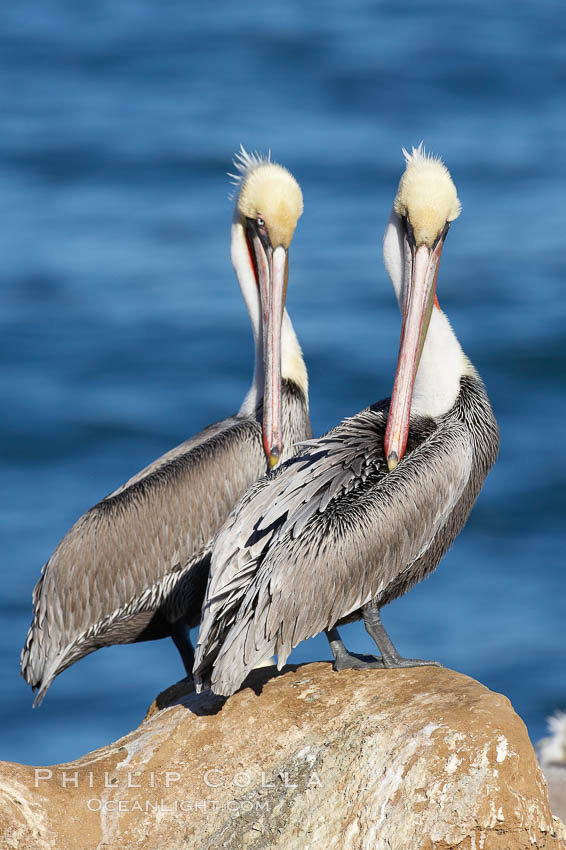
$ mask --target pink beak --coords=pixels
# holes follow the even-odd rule
[[[414,383],[427,333],[435,297],[438,268],[445,236],[441,235],[434,249],[423,243],[417,247],[410,245],[408,237],[405,235],[405,273],[403,315],[400,346],[396,372],[385,436],[385,453],[389,470],[393,470],[404,455],[407,443]]]
[[[252,240],[257,265],[259,290],[262,308],[262,326],[264,373],[263,420],[263,444],[270,468],[275,467],[279,461],[282,449],[281,372],[281,329],[285,297],[287,252],[283,246],[278,246],[273,250],[267,250],[258,235],[254,233]]]

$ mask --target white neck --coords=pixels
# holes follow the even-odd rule
[[[411,410],[411,415],[418,415],[438,417],[447,412],[454,405],[460,389],[461,375],[474,373],[473,367],[464,354],[445,314],[439,308],[433,307],[428,331],[415,380]],[[405,266],[403,228],[398,216],[392,208],[385,233],[383,247],[384,264],[391,278],[401,310],[404,299],[404,270]]]
[[[243,224],[235,208],[231,229],[231,260],[250,316],[255,348],[253,381],[239,410],[240,415],[253,415],[263,398],[264,388],[263,344],[260,297],[249,255]],[[308,376],[301,349],[288,313],[284,310],[282,322],[281,345],[281,379],[292,379],[303,391],[308,398]]]

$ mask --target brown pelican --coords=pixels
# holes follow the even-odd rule
[[[34,614],[21,657],[22,675],[38,694],[34,703],[39,705],[55,676],[82,657],[103,646],[172,636],[189,675],[195,658],[187,630],[199,623],[208,574],[211,542],[233,506],[249,485],[291,454],[296,443],[312,436],[308,410],[308,379],[302,353],[284,305],[288,278],[288,251],[303,205],[301,190],[292,175],[279,164],[243,150],[235,158],[237,194],[231,228],[231,259],[250,315],[255,343],[254,380],[238,413],[209,427],[160,457],[83,515],[64,537],[45,566],[33,595]]]
[[[384,258],[403,316],[399,356],[392,397],[372,405],[318,439],[306,442],[296,456],[249,489],[224,524],[215,542],[195,665],[195,676],[199,689],[210,685],[217,694],[232,695],[258,660],[276,652],[280,669],[297,643],[326,629],[333,650],[335,667],[395,667],[436,663],[400,657],[381,623],[380,609],[431,573],[464,525],[498,451],[498,430],[482,381],[463,351],[436,299],[437,269],[450,223],[460,215],[460,204],[450,174],[440,159],[427,154],[421,146],[405,156],[406,165],[384,236]],[[334,627],[360,617],[382,654],[374,660],[363,660],[347,652]]]

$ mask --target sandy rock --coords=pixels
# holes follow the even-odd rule
[[[460,674],[442,668],[334,673],[326,662],[275,672],[272,667],[254,671],[245,688],[227,701],[208,693],[198,696],[183,682],[158,697],[140,727],[114,744],[69,764],[40,769],[8,763],[0,764],[0,848],[71,850],[142,848],[149,850],[204,850],[209,848],[311,850],[393,850],[536,850],[565,850],[561,823],[550,812],[545,784],[523,724],[505,697]]]

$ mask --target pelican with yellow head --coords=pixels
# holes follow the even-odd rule
[[[251,386],[238,413],[208,427],[154,461],[77,520],[46,563],[33,595],[33,617],[21,658],[22,675],[37,693],[36,704],[40,703],[54,678],[77,660],[103,646],[172,637],[180,653],[187,675],[191,677],[194,655],[188,629],[200,623],[202,603],[206,588],[213,539],[233,506],[249,485],[294,452],[294,445],[312,436],[309,416],[307,372],[293,327],[285,308],[290,246],[303,206],[301,190],[295,179],[284,167],[242,149],[236,157],[236,192],[231,231],[231,258],[251,319],[255,344],[255,367]]]
[[[425,666],[436,662],[400,656],[381,622],[380,610],[433,571],[466,522],[498,450],[499,433],[483,383],[463,351],[436,297],[439,263],[449,226],[460,215],[460,203],[452,178],[443,163],[420,146],[405,154],[405,167],[388,221],[383,244],[384,259],[402,311],[401,341],[392,395],[345,420],[321,438],[304,443],[301,453],[281,467],[275,476],[260,481],[240,500],[216,538],[195,663],[197,688],[211,687],[217,694],[230,695],[239,687],[252,667],[267,655],[277,654],[279,667],[284,665],[294,645],[325,630],[330,641],[336,670]],[[361,617],[381,654],[371,659],[347,652],[335,627]]]

